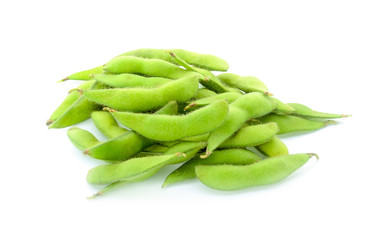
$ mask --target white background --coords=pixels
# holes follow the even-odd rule
[[[1,142],[0,239],[262,239],[390,239],[391,211],[390,185],[391,181],[390,135],[391,27],[390,1],[217,1],[38,1],[3,1],[0,5],[1,39]],[[341,120],[340,124],[309,134],[285,138],[291,153],[314,152],[319,154],[320,160],[311,160],[303,169],[279,184],[233,192],[221,192],[209,189],[196,180],[174,185],[165,189],[160,188],[164,179],[175,167],[166,168],[147,181],[123,187],[93,201],[85,199],[100,188],[86,184],[85,176],[88,170],[102,162],[86,157],[71,145],[66,135],[66,129],[48,130],[45,125],[46,120],[76,82],[55,83],[68,74],[105,63],[112,57],[126,51],[144,47],[149,48],[180,48],[217,55],[227,60],[232,68],[228,71],[244,75],[255,75],[264,81],[275,96],[286,102],[299,102],[321,111],[352,114],[353,118]],[[94,131],[91,121],[86,121],[78,126]]]

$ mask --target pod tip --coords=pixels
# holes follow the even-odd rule
[[[52,124],[53,122],[54,121],[50,119],[46,121],[46,125],[48,126]]]
[[[273,96],[273,94],[267,91],[263,93],[267,96]]]
[[[98,192],[86,198],[89,200],[94,199],[97,197],[102,195],[104,193],[102,191],[98,191]]]
[[[342,118],[352,117],[352,115],[350,114],[342,114]]]
[[[66,77],[60,80],[56,82],[58,83],[63,82],[69,80],[71,80],[67,77]]]
[[[108,107],[105,107],[101,110],[111,112],[115,112],[117,111]]]
[[[85,155],[89,155],[90,150],[88,149],[87,149],[83,151],[84,156]]]
[[[184,110],[185,111],[189,110],[188,109],[193,107],[197,105],[196,103],[191,103],[185,107]]]
[[[200,156],[201,159],[205,159],[205,158],[209,157],[209,156],[211,153],[211,151],[206,151],[205,154]]]
[[[337,124],[337,122],[333,120],[328,120],[324,122],[324,125],[327,126],[333,124]]]

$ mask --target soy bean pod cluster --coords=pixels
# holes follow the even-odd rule
[[[107,162],[90,170],[87,175],[87,183],[106,186],[89,198],[95,198],[120,187],[147,179],[169,165],[178,167],[164,179],[163,187],[190,179],[198,178],[201,183],[213,189],[228,191],[273,184],[286,178],[309,161],[310,158],[317,155],[313,153],[290,153],[284,139],[289,133],[302,134],[319,130],[331,124],[338,123],[334,119],[349,117],[351,115],[320,112],[300,103],[286,103],[276,90],[271,90],[257,77],[228,72],[229,66],[225,60],[217,56],[180,49],[148,49],[144,48],[126,52],[110,59],[103,65],[71,74],[58,82],[67,82],[74,80],[85,81],[79,86],[68,91],[68,95],[47,120],[50,129],[70,127],[67,132],[70,142],[86,156]],[[96,134],[80,128],[77,124],[90,119],[104,138],[99,140]]]

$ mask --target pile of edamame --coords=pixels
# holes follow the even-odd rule
[[[72,127],[66,132],[73,145],[80,149],[83,153],[107,163],[90,170],[86,176],[89,184],[107,185],[90,198],[93,198],[124,184],[137,182],[149,178],[165,166],[182,163],[176,170],[169,174],[163,183],[163,187],[189,179],[197,178],[208,187],[220,190],[234,190],[270,184],[280,181],[301,167],[313,156],[318,156],[313,153],[290,154],[287,147],[280,138],[280,134],[314,131],[336,122],[330,119],[349,117],[349,115],[318,112],[302,104],[296,103],[285,103],[273,96],[265,84],[255,76],[243,76],[226,72],[229,67],[226,61],[216,56],[197,53],[179,49],[139,49],[116,56],[104,65],[91,69],[75,73],[59,81],[74,80],[84,81],[78,88],[70,90],[68,96],[53,113],[47,122],[50,128],[65,128],[91,118],[96,127],[107,139],[100,141],[90,132],[77,127]]]

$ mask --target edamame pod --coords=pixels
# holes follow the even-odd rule
[[[169,155],[165,155],[137,158],[133,158],[123,162],[118,163],[101,165],[91,169],[88,173],[87,178],[87,182],[91,184],[109,184],[118,181],[125,180],[130,181],[139,178],[139,177],[151,172],[155,173],[153,170],[159,169],[163,166],[171,162],[177,158],[181,156],[181,154],[173,154]]]
[[[177,64],[177,62],[169,56],[169,52],[173,52],[182,59],[188,63],[195,66],[209,70],[214,71],[225,71],[229,69],[228,63],[224,60],[220,58],[213,55],[207,54],[201,54],[185,50],[179,49],[139,49],[130,51],[120,55],[121,56],[134,56],[143,58],[156,59],[160,59],[169,62],[173,64]]]
[[[167,185],[196,177],[195,167],[199,165],[218,165],[222,164],[243,165],[251,164],[256,162],[260,160],[259,156],[252,152],[248,150],[244,149],[226,149],[224,150],[218,150],[212,153],[208,158],[204,159],[198,156],[188,161],[182,165],[170,174],[166,179],[162,186],[163,187],[167,186]]]
[[[134,74],[130,74],[124,73],[122,74],[100,74],[94,75],[94,79],[97,81],[109,86],[116,88],[127,88],[132,87],[149,88],[153,88],[161,86],[173,80],[170,80],[172,79],[157,77],[147,77]]]
[[[291,114],[292,113],[296,110],[295,109],[289,105],[284,103],[278,99],[273,97],[271,97],[276,103],[277,104],[275,110],[274,108],[273,112],[276,113]]]
[[[177,163],[184,162],[194,157],[197,152],[206,146],[206,142],[181,142],[177,144],[170,147],[166,150],[164,154],[172,154],[177,152],[181,152],[186,153],[182,158],[178,158],[177,160],[172,162],[171,164],[175,164]]]
[[[170,63],[159,59],[148,59],[130,56],[121,56],[113,59],[108,62],[105,66],[105,71],[109,73],[116,73],[114,74],[126,73],[139,74],[147,76],[156,77],[160,77],[172,79],[177,79],[190,75],[188,74],[194,75],[194,72],[188,71],[181,68],[176,65]],[[198,77],[203,78],[202,75]]]
[[[268,93],[268,89],[266,85],[260,80],[257,78],[253,76],[241,76],[231,73],[223,73],[219,75],[216,77],[224,83],[231,87],[237,88],[245,92],[257,92]]]
[[[149,147],[144,149],[143,151],[151,153],[163,153],[168,150],[168,147],[160,144],[155,144]]]
[[[78,91],[70,91],[65,99],[60,105],[52,114],[48,121],[47,120],[46,125],[50,125],[51,124],[56,120],[62,116],[72,105],[72,104],[76,102],[81,95],[80,94]],[[77,89],[88,89],[96,82],[93,80],[82,83],[79,87],[78,85]]]
[[[148,138],[160,141],[174,141],[186,137],[200,135],[209,132],[218,127],[226,120],[228,113],[228,103],[224,100],[219,100],[207,106],[199,109],[186,115],[178,116],[166,116],[164,115],[160,116],[148,114],[125,112],[121,112],[113,111],[112,114],[117,120],[125,126],[135,131]]]
[[[316,154],[310,153],[305,154],[295,154],[270,158],[251,164],[243,166],[225,165],[202,166],[202,165],[195,167],[195,172],[200,181],[207,186],[219,190],[236,190],[256,186],[260,186],[275,183],[284,179],[306,163],[312,156],[316,156]]]
[[[103,73],[103,66],[99,66],[88,70],[81,71],[68,76],[58,82],[61,82],[69,80],[85,80],[83,81],[91,80],[93,75],[96,74]]]
[[[100,143],[90,148],[85,149],[84,154],[87,154],[92,157],[98,159],[109,161],[111,162],[125,160],[133,156],[149,146],[154,145],[155,141],[146,138],[133,131],[128,131],[116,137]],[[169,103],[161,109],[154,114],[158,115],[163,114],[171,115],[175,115],[178,111],[176,102],[173,101]]]
[[[114,89],[92,90],[86,90],[83,94],[86,98],[97,103],[122,111],[126,111],[141,112],[151,110],[165,105],[170,101],[175,100],[179,102],[184,102],[194,97],[198,89],[199,84],[198,79],[195,75],[189,75],[189,76],[167,83],[161,87],[149,89],[137,88],[124,88]]]
[[[328,118],[326,119],[339,118],[350,117],[351,115],[340,114],[336,114],[326,113],[315,111],[306,106],[302,104],[296,103],[288,103],[287,105],[291,106],[290,107],[294,108],[294,110],[291,115],[295,115],[303,117],[314,118]]]
[[[71,127],[67,132],[68,137],[74,146],[81,150],[92,147],[100,142],[99,141],[93,134],[92,135],[89,131],[75,127]]]
[[[269,157],[273,157],[285,155],[288,155],[289,153],[287,146],[276,136],[274,136],[271,140],[263,144],[256,146],[255,148],[265,155]]]
[[[294,132],[305,131],[312,131],[317,130],[326,126],[330,124],[335,124],[336,122],[331,120],[323,121],[316,121],[294,116],[278,114],[270,114],[261,118],[260,117],[260,121],[264,123],[273,122],[277,123],[279,130],[278,134],[282,134]]]
[[[242,96],[235,101],[229,105],[229,113],[226,121],[219,127],[211,132],[207,142],[207,149],[206,154],[202,157],[208,157],[212,152],[214,150],[234,133],[248,120],[252,118],[262,116],[271,112],[275,107],[276,103],[263,93],[254,92]]]
[[[200,99],[210,97],[215,96],[218,94],[206,88],[199,88],[194,98],[196,99]]]
[[[204,106],[209,104],[217,100],[218,100],[222,99],[227,100],[228,103],[231,103],[241,96],[242,96],[241,94],[232,92],[228,92],[224,93],[218,94],[217,95],[200,99],[199,99],[188,104],[184,109],[185,111],[191,108],[198,106]]]
[[[118,136],[126,132],[128,132],[128,130],[119,126],[114,117],[109,113],[105,111],[94,111],[91,115],[92,120],[95,126],[102,134],[108,138],[113,138]]]
[[[92,112],[98,109],[99,109],[99,107],[96,103],[89,100],[83,96],[80,96],[72,105],[68,107],[69,108],[48,127],[51,128],[62,128],[70,126],[83,121],[89,118],[90,118]],[[95,82],[91,87],[90,89],[102,89],[106,86],[105,85]]]
[[[276,135],[278,131],[278,127],[276,123],[272,123],[263,124],[248,126],[242,128],[235,133],[235,134],[219,145],[219,148],[233,148],[250,147],[257,146],[266,142]]]

